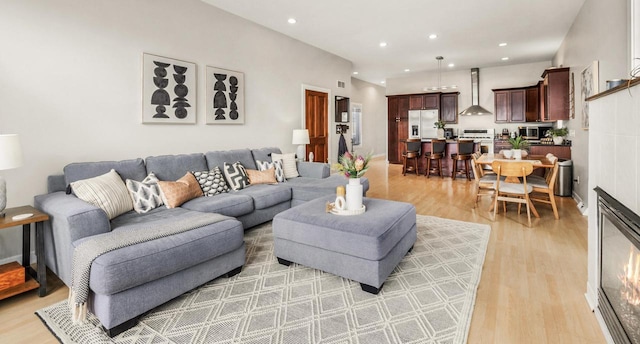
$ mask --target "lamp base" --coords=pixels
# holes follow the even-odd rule
[[[298,145],[296,156],[298,161],[305,161],[305,159],[306,145]]]

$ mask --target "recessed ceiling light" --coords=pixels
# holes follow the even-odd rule
[[[289,24],[294,24],[298,21],[294,18],[289,18],[288,21]]]
[[[437,34],[431,34],[427,37],[430,39],[436,39],[438,37]]]
[[[380,42],[379,46],[382,47],[386,47],[387,45],[387,43],[385,42]]]
[[[404,72],[408,72],[411,70],[409,69],[404,69]]]
[[[355,72],[354,70],[353,75],[357,75],[360,73],[356,71]]]
[[[454,63],[450,63],[449,62],[448,67],[453,67],[456,65]]]
[[[451,88],[453,89],[457,89],[457,85],[452,85]]]
[[[504,43],[499,43],[499,47],[502,47],[507,46],[507,43],[503,42]]]
[[[379,83],[384,84],[385,84],[385,81],[382,81]]]
[[[509,60],[509,57],[502,57],[501,60],[505,61]]]

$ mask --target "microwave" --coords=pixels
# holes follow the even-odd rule
[[[539,140],[545,137],[546,131],[552,128],[550,127],[538,127],[528,126],[524,127],[520,126],[522,127],[518,127],[518,132],[520,136],[527,140]]]

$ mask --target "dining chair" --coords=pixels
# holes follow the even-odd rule
[[[442,165],[442,160],[445,156],[446,144],[446,140],[440,139],[431,139],[431,152],[425,153],[425,158],[427,159],[427,163],[425,171],[425,175],[426,175],[428,179],[432,172],[435,173],[437,172],[441,178],[443,178]],[[438,165],[434,167],[431,165],[433,160]]]
[[[418,175],[418,157],[420,157],[421,144],[421,139],[407,139],[405,142],[405,150],[402,155],[403,159],[403,177],[409,171],[415,171],[416,175]],[[414,165],[412,166],[409,165],[410,160],[414,162]]]
[[[465,140],[459,139],[457,145],[457,153],[451,154],[451,159],[453,160],[452,179],[455,179],[458,173],[458,163],[462,161],[464,163],[464,172],[466,175],[467,180],[471,180],[469,172],[471,156],[473,152],[474,144],[474,140]],[[460,171],[461,174],[463,171]]]
[[[550,153],[546,157],[553,165],[553,167],[546,170],[544,177],[532,175],[527,177],[527,183],[534,188],[530,197],[531,201],[543,203],[551,205],[555,219],[559,220],[559,214],[557,208],[554,192],[555,185],[559,168],[557,157]]]
[[[478,202],[481,196],[491,196],[494,194],[497,175],[493,172],[489,173],[485,173],[481,165],[476,162],[480,158],[481,154],[480,152],[476,152],[472,154],[472,167],[475,183],[476,183],[474,208],[476,208]]]
[[[492,163],[492,167],[497,175],[494,198],[493,209],[493,216],[495,221],[499,201],[503,201],[503,209],[506,214],[506,202],[513,202],[518,203],[518,214],[520,213],[521,205],[525,204],[527,208],[528,226],[531,227],[531,212],[533,212],[535,217],[540,217],[532,203],[529,196],[533,190],[532,186],[528,185],[526,177],[533,171],[533,163],[524,161],[513,161],[497,160]],[[501,177],[506,177],[503,181]]]

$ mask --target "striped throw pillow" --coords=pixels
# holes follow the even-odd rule
[[[272,161],[282,160],[284,175],[286,179],[298,177],[299,175],[297,168],[295,157],[295,153],[290,153],[282,154],[272,153],[271,156]]]
[[[125,184],[118,173],[113,169],[108,173],[92,178],[77,181],[70,184],[75,195],[80,199],[104,210],[110,220],[126,212],[133,210],[133,204],[130,196]]]

